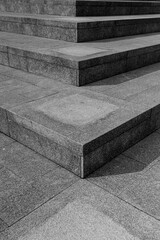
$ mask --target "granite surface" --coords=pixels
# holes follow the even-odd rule
[[[106,239],[106,234],[109,239],[126,239],[133,240],[145,239],[149,240],[151,239],[158,240],[160,235],[159,228],[159,222],[153,218],[105,191],[102,189],[84,180],[78,182],[42,206],[13,226],[7,231],[3,232],[2,239],[16,239],[16,236],[19,240],[42,239],[52,239],[53,237],[56,239],[68,239],[71,237],[74,239]]]
[[[119,37],[132,35],[139,34],[159,32],[160,15],[156,14],[152,15],[134,16],[124,16],[90,17],[65,17],[42,15],[23,14],[11,13],[6,13],[0,12],[0,29],[1,31],[28,35],[62,40],[70,42],[81,42],[99,40],[115,37]]]
[[[62,41],[40,38],[31,36],[27,36],[1,32],[0,41],[1,50],[0,53],[2,59],[1,64],[28,72],[48,77],[54,80],[73,85],[80,86],[118,74],[157,62],[159,61],[159,54],[160,50],[159,39],[159,33],[153,34],[143,35],[143,37],[139,36],[126,37],[107,40],[83,43],[69,43]]]
[[[144,77],[137,78],[135,71],[129,74],[118,77],[115,83],[116,88],[119,84],[125,88],[130,90],[135,83],[135,89],[138,89],[137,84],[142,86],[144,82],[145,87],[134,92],[128,91],[127,97],[134,96],[133,93],[139,93],[139,97],[134,98],[128,101],[117,98],[109,97],[104,91],[97,93],[103,89],[100,84],[90,85],[86,87],[79,89],[60,84],[55,81],[52,82],[46,78],[34,76],[31,74],[28,75],[17,70],[7,71],[7,67],[1,67],[2,71],[2,80],[0,83],[0,90],[2,95],[1,112],[1,131],[30,148],[79,176],[84,177],[109,161],[152,132],[157,128],[159,120],[159,95],[157,94],[154,100],[152,93],[154,87],[158,92],[158,78],[157,65],[151,68],[149,74],[156,80],[149,84],[149,75],[145,82]],[[143,92],[145,88],[149,92],[147,104],[146,104]],[[112,87],[114,90],[114,78],[111,78],[108,84],[112,83]],[[133,80],[133,84],[128,85],[130,80]],[[12,80],[8,79],[10,75]],[[44,84],[45,80],[48,85]]]

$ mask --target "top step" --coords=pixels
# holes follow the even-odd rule
[[[99,0],[101,1],[95,0],[0,0],[0,11],[3,12],[29,13],[32,14],[45,14],[65,16],[102,16],[125,15],[129,15],[150,14],[154,14],[160,13],[160,1],[155,1],[133,0],[135,1],[127,0],[126,1],[120,0],[116,1],[112,0]]]

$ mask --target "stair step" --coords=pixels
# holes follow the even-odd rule
[[[86,86],[81,88],[72,87],[68,86],[67,90],[62,87],[57,88],[57,83],[53,81],[52,92],[43,94],[43,97],[36,98],[39,95],[29,94],[29,82],[38,86],[38,78],[28,73],[27,74],[16,70],[1,66],[0,71],[0,131],[8,135],[14,139],[55,162],[79,176],[83,178],[116,156],[160,127],[160,63],[144,68],[125,74],[119,76],[113,77],[98,84]],[[130,98],[123,99],[119,96],[115,97],[109,96],[106,92],[107,86],[111,87],[117,89],[117,85],[121,89],[130,92]],[[133,93],[133,86],[132,81],[137,87],[137,91]],[[19,87],[15,81],[23,82]],[[103,88],[104,91],[99,93],[99,87]],[[8,90],[7,84],[10,84],[10,90]],[[51,86],[47,89],[51,92]],[[24,86],[25,80],[28,85]],[[1,79],[7,77],[11,79]],[[40,92],[41,96],[41,90],[35,90]],[[3,89],[5,84],[6,90]],[[143,88],[138,86],[144,86]]]
[[[49,0],[24,0],[1,0],[0,3],[0,11],[9,12],[23,13],[40,14],[47,14],[71,16],[75,16],[76,14],[76,1],[74,0],[53,0],[55,1]]]
[[[148,33],[159,32],[160,30],[160,14],[149,15],[135,16],[120,16],[98,17],[62,17],[43,15],[20,14],[8,13],[0,13],[0,31],[42,37],[60,40],[74,42],[80,42],[98,40],[116,37]]]
[[[9,12],[23,13],[40,14],[58,15],[65,16],[100,16],[123,15],[130,15],[149,14],[160,13],[160,1],[121,1],[112,1],[102,0],[98,1],[92,0],[85,1],[87,0],[58,0],[54,1],[48,0],[33,0],[35,1],[29,0],[0,0],[0,11]]]
[[[52,79],[73,85],[80,86],[125,72],[148,65],[155,63],[160,61],[160,34],[150,34],[106,40],[84,43],[72,43],[55,40],[36,38],[38,37],[27,36],[1,32],[0,39],[0,64],[32,73],[52,78]]]

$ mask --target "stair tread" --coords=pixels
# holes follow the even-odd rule
[[[0,44],[1,46],[13,48],[26,51],[54,57],[68,60],[67,62],[63,62],[64,65],[69,63],[71,63],[70,67],[77,68],[82,68],[96,65],[94,61],[89,61],[96,58],[96,63],[97,65],[101,64],[105,61],[109,61],[109,58],[106,59],[105,57],[112,57],[118,55],[121,57],[121,54],[127,54],[126,57],[130,55],[134,54],[134,50],[142,50],[146,51],[150,47],[156,47],[160,46],[160,33],[139,35],[130,37],[126,37],[110,39],[98,41],[89,42],[85,43],[73,43],[36,37],[10,33],[1,32],[0,37]],[[77,65],[77,63],[81,63],[81,65]],[[89,64],[86,67],[87,62]]]
[[[47,94],[42,97],[32,96],[22,102],[17,101],[17,105],[13,107],[13,102],[8,103],[1,100],[7,95],[14,93],[17,98],[20,91],[20,88],[15,88],[15,82],[11,83],[10,92],[7,89],[0,92],[1,99],[0,109],[7,111],[8,117],[10,124],[18,124],[32,131],[32,133],[38,133],[42,136],[70,150],[79,156],[89,153],[109,142],[123,133],[150,118],[151,112],[160,111],[160,63],[111,78],[105,83],[101,81],[93,86],[89,85],[81,88],[69,87],[66,90],[62,85],[57,89],[57,83],[53,81],[51,91],[51,86],[45,89]],[[33,88],[33,82],[35,85],[35,76],[12,69],[8,69],[1,66],[0,71],[3,75],[10,76],[13,82],[13,77],[24,83],[26,79],[30,79],[30,83]],[[130,98],[122,99],[120,96],[114,97],[104,91],[97,91],[96,87],[103,87],[103,90],[107,87],[111,87],[115,89],[123,87],[126,91],[130,92]],[[136,86],[138,91],[133,93],[133,86],[132,81]],[[23,87],[24,91],[20,93],[26,97],[24,87],[22,84],[21,90]],[[40,95],[42,90],[40,86],[39,91]],[[29,81],[25,84],[29,85]],[[140,87],[143,85],[143,89]]]
[[[153,14],[135,15],[126,15],[108,16],[86,17],[82,17],[64,16],[60,16],[40,14],[26,14],[16,13],[4,12],[0,12],[0,18],[1,16],[2,20],[6,20],[2,18],[4,17],[10,17],[10,20],[15,21],[16,21],[16,17],[18,19],[28,19],[26,18],[33,19],[49,21],[52,21],[52,23],[57,22],[79,23],[89,23],[100,22],[115,21],[132,20],[151,19],[158,19],[160,18],[160,14]],[[39,24],[43,24],[43,22],[39,22]],[[71,27],[73,27],[72,24]],[[68,27],[70,26],[69,24]]]

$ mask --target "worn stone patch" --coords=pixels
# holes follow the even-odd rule
[[[84,96],[82,95],[76,94],[74,95],[68,96],[61,99],[54,99],[45,103],[41,105],[37,108],[38,111],[42,111],[43,113],[52,117],[56,120],[61,121],[68,124],[79,125],[83,125],[97,120],[118,109],[118,107],[110,103],[95,99]]]

